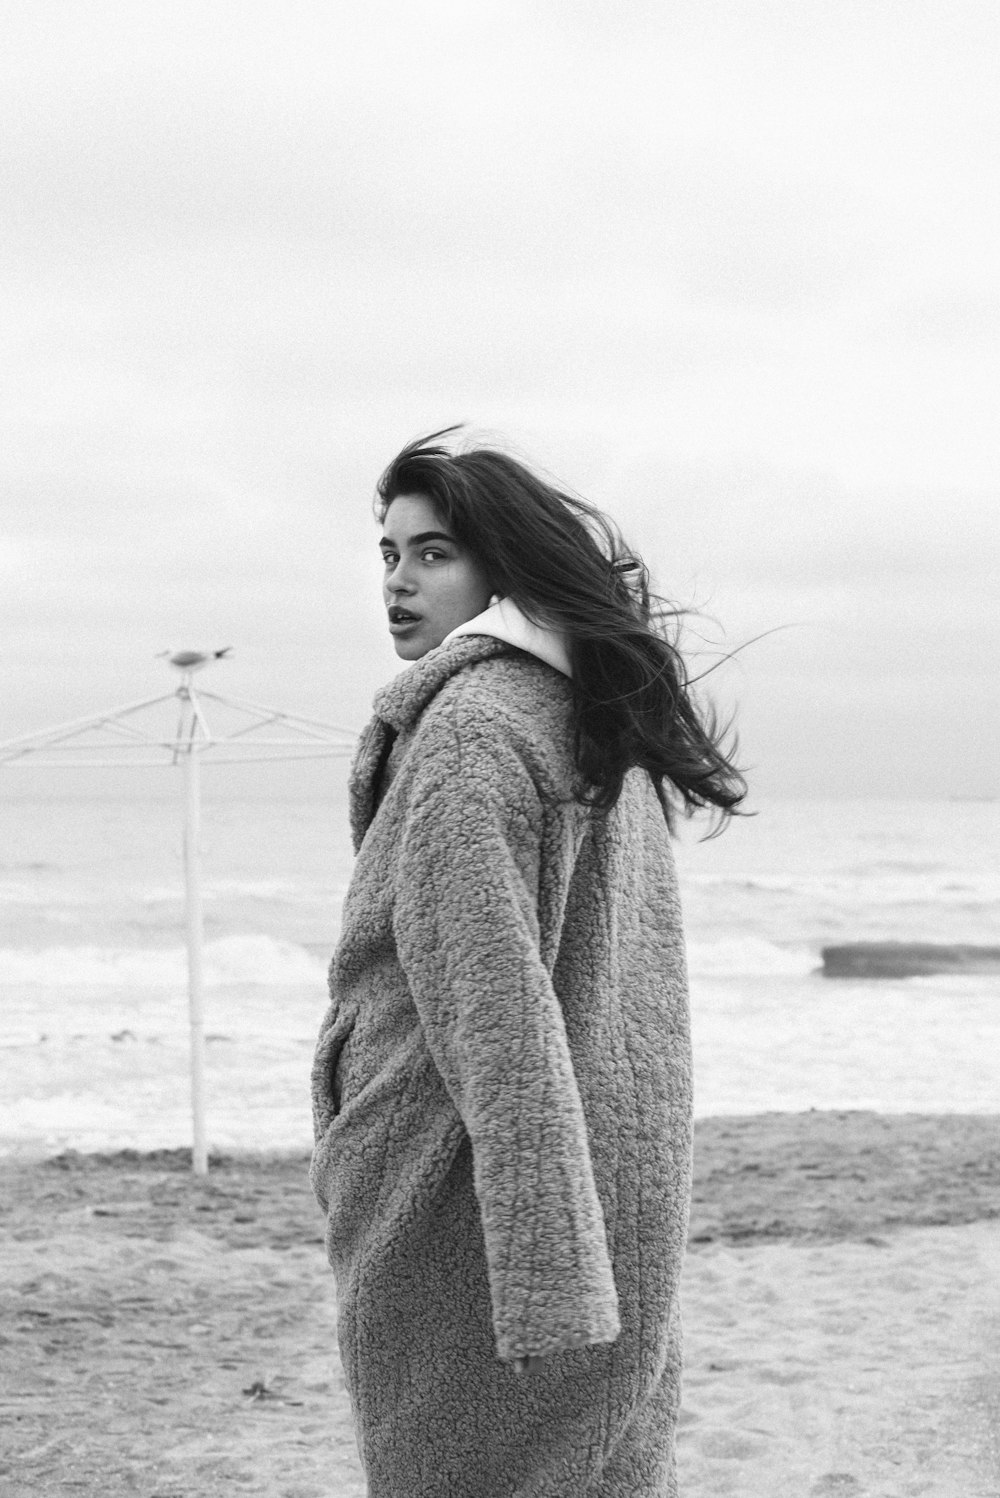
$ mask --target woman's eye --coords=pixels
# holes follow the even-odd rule
[[[426,561],[429,560],[434,561],[444,559],[445,553],[439,549],[435,548],[426,548],[422,553],[422,559]]]
[[[391,552],[383,551],[381,555],[385,566],[389,567],[395,565],[398,559],[398,554]]]

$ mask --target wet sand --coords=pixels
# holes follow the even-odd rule
[[[729,1493],[744,1498],[905,1498],[995,1498],[1000,1491],[1000,1120],[993,1117],[811,1113],[708,1119],[697,1124],[695,1189],[684,1293],[687,1356],[679,1460],[683,1498]],[[365,1491],[336,1353],[333,1285],[322,1251],[322,1220],[308,1190],[304,1155],[234,1155],[214,1160],[208,1179],[193,1178],[183,1151],[78,1155],[0,1164],[0,1427],[0,1489],[11,1498],[50,1498],[66,1493],[195,1498],[234,1493],[282,1498],[361,1498]]]

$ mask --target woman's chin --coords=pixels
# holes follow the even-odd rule
[[[415,661],[425,655],[434,646],[418,636],[395,636],[393,640],[395,652],[400,659],[408,661]]]

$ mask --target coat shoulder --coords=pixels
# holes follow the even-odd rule
[[[527,734],[533,738],[545,735],[564,738],[570,731],[572,694],[569,681],[553,668],[518,649],[507,654],[473,662],[465,666],[450,678],[425,710],[424,719],[430,723],[442,718],[470,730],[478,722],[516,734]]]

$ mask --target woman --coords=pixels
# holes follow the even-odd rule
[[[690,699],[680,656],[652,620],[646,573],[604,517],[495,450],[448,451],[445,431],[408,446],[388,467],[378,486],[386,613],[398,656],[414,664],[379,693],[351,775],[351,818],[357,858],[331,974],[331,1000],[315,1059],[313,1188],[327,1215],[327,1247],[338,1287],[340,1347],[371,1498],[498,1498],[509,1495],[643,1498],[675,1493],[673,1441],[681,1378],[678,1284],[686,1236],[691,1164],[690,1048],[684,953],[669,826],[675,806],[732,812],[746,788]]]

